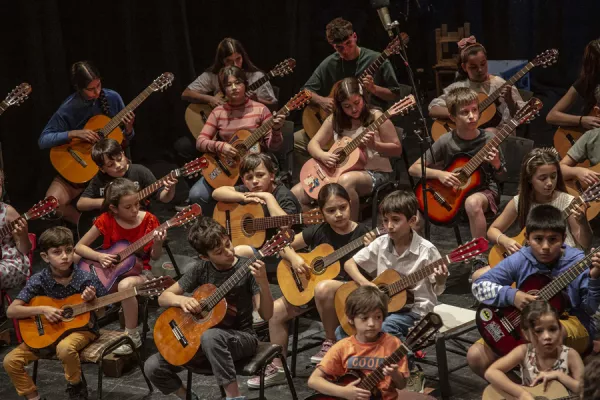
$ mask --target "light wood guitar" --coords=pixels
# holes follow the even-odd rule
[[[54,211],[59,206],[58,202],[56,198],[52,196],[49,196],[44,199],[40,201],[25,213],[21,215],[17,218],[11,222],[6,223],[0,230],[0,241],[7,237],[11,235],[19,222],[23,220],[28,221],[40,218],[45,216]]]
[[[289,303],[296,306],[300,306],[309,303],[314,297],[314,291],[317,284],[321,281],[334,279],[340,272],[341,268],[339,260],[350,253],[363,247],[363,235],[340,248],[334,251],[333,247],[326,243],[321,244],[316,247],[309,253],[297,253],[305,262],[309,266],[309,270],[307,274],[300,274],[295,271],[287,260],[282,260],[277,267],[277,280],[283,295]],[[387,232],[382,228],[376,228],[368,233],[379,236]]]
[[[391,55],[400,53],[401,47],[400,38],[406,45],[410,39],[406,33],[402,32],[400,37],[396,37],[391,41],[383,52],[358,76],[359,81],[363,79],[368,75],[375,76],[375,75],[381,66]],[[307,135],[312,139],[325,120],[330,114],[316,105],[310,105],[303,111],[302,120],[302,125]],[[333,98],[333,88],[332,88],[328,97]]]
[[[370,125],[363,128],[361,132],[352,139],[346,136],[335,142],[328,152],[338,156],[338,160],[334,168],[329,168],[319,161],[313,158],[306,162],[303,166],[300,173],[300,182],[308,196],[317,199],[321,188],[330,183],[336,183],[342,174],[349,171],[363,169],[367,162],[366,155],[359,147],[364,136],[369,132],[378,130],[380,126],[390,118],[394,116],[404,114],[410,111],[416,105],[414,95],[409,95],[393,105]]]
[[[556,149],[561,157],[565,157],[570,149],[575,143],[585,132],[584,128],[570,127],[559,127],[555,133],[553,142]],[[600,107],[595,105],[588,116],[600,117]],[[577,165],[585,168],[590,166],[589,159]]]
[[[32,90],[31,86],[27,83],[21,83],[12,90],[0,104],[0,115],[2,115],[9,107],[14,105],[18,106],[24,102],[28,97]]]
[[[207,330],[220,323],[225,316],[227,309],[227,301],[225,297],[250,271],[249,267],[256,261],[268,256],[276,254],[294,240],[294,232],[288,228],[284,228],[270,240],[259,250],[258,255],[249,259],[242,265],[218,288],[212,284],[204,284],[197,288],[192,295],[200,304],[202,311],[197,314],[186,313],[180,307],[171,307],[165,310],[156,321],[154,329],[154,339],[158,350],[169,364],[177,366],[185,364],[191,360],[200,348],[202,334]]]
[[[24,342],[30,347],[36,349],[45,348],[57,343],[62,338],[75,331],[88,330],[91,323],[91,312],[111,304],[136,296],[157,296],[174,283],[172,278],[165,276],[150,280],[134,287],[98,298],[89,302],[84,302],[80,293],[61,299],[56,299],[45,296],[34,297],[26,306],[31,307],[51,306],[62,310],[62,321],[58,323],[50,323],[43,314],[28,318],[18,320],[20,331]]]
[[[215,154],[205,153],[204,156],[208,162],[208,167],[202,170],[202,174],[209,185],[215,189],[224,186],[232,186],[239,180],[239,166],[243,157],[251,151],[259,141],[267,135],[275,122],[272,116],[253,132],[243,129],[236,131],[228,143],[238,150],[238,155],[234,158],[227,157],[223,153]],[[293,110],[299,109],[305,106],[312,96],[311,92],[307,90],[302,90],[286,103],[287,104],[276,113],[279,115],[287,115]]]
[[[74,137],[69,143],[54,147],[50,151],[50,159],[52,164],[59,174],[69,181],[75,183],[85,183],[92,179],[98,171],[98,167],[91,157],[91,151],[93,144]],[[163,90],[170,86],[174,78],[173,73],[167,72],[156,79],[141,93],[123,109],[112,118],[102,114],[94,116],[88,120],[83,129],[88,129],[97,132],[101,139],[107,137],[122,143],[124,137],[120,126],[126,114],[133,111],[152,93],[159,90]]]
[[[584,204],[600,203],[597,201],[600,196],[600,181],[589,188],[580,195],[578,193],[574,194],[575,198],[571,202],[562,212],[563,218],[566,219],[580,206]],[[489,267],[493,267],[510,255],[508,253],[504,246],[497,244],[491,248],[488,258]],[[523,228],[521,232],[515,237],[511,238],[521,245],[525,245],[525,228]],[[590,215],[590,209],[589,207],[586,213],[588,220],[594,219],[595,215]]]
[[[450,253],[436,261],[421,267],[409,274],[404,276],[393,269],[388,269],[371,281],[376,284],[380,290],[388,295],[388,313],[397,312],[413,302],[413,295],[409,288],[413,287],[418,283],[433,274],[435,269],[443,265],[447,266],[452,263],[462,262],[470,259],[484,252],[488,249],[488,242],[483,238],[478,238],[455,249]],[[356,282],[350,281],[339,287],[335,295],[335,309],[341,326],[348,335],[352,335],[356,333],[354,326],[349,323],[345,311],[346,300],[350,294],[356,290],[359,286]]]
[[[556,62],[558,57],[558,50],[554,49],[549,49],[540,54],[533,60],[527,64],[500,87],[490,94],[489,96],[484,93],[478,93],[479,103],[479,114],[478,127],[488,123],[495,116],[496,112],[495,102],[500,96],[502,89],[509,85],[513,85],[532,69],[538,66],[546,67]],[[434,121],[431,130],[432,139],[437,140],[445,133],[457,127],[452,121],[445,119],[439,119]]]
[[[580,395],[570,395],[567,389],[560,382],[553,380],[548,383],[546,390],[544,390],[544,385],[542,384],[532,387],[523,387],[526,391],[534,396],[536,400],[576,400],[580,399]],[[518,400],[518,399],[500,390],[495,388],[491,385],[488,385],[482,395],[482,400]]]
[[[210,114],[214,108],[207,104],[193,103],[188,106],[185,113],[185,120],[188,127],[194,138],[197,139],[201,132]],[[292,58],[288,58],[275,66],[274,68],[261,78],[246,87],[246,93],[256,90],[269,81],[272,77],[282,77],[292,73],[296,65],[296,61]],[[214,96],[225,101],[225,96],[221,91]]]
[[[261,204],[253,203],[245,204],[218,202],[213,212],[213,217],[221,226],[225,227],[233,245],[248,245],[258,249],[265,242],[267,229],[278,228],[283,226],[320,224],[324,221],[321,211],[317,208],[304,213],[281,216],[265,217],[263,208]]]

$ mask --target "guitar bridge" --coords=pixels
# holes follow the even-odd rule
[[[232,177],[232,175],[230,171],[225,164],[221,161],[219,157],[215,157],[216,162],[219,167],[228,177]]]
[[[572,146],[574,145],[576,141],[570,133],[567,133],[566,136],[566,138]]]
[[[438,192],[434,191],[432,191],[432,194],[435,200],[444,208],[448,211],[451,211],[452,209],[451,205],[446,201],[444,197],[439,194]]]
[[[304,288],[302,282],[299,277],[294,268],[290,267],[292,275],[294,279],[294,281],[299,292],[303,292],[304,290]]]
[[[174,335],[179,342],[184,348],[188,346],[188,342],[183,333],[174,320],[170,320],[169,325]]]
[[[74,158],[76,162],[80,164],[83,168],[85,168],[89,165],[70,147],[68,147],[67,150],[70,155]]]
[[[39,336],[43,336],[45,333],[45,331],[43,325],[42,318],[41,320],[41,315],[36,315],[34,318],[36,326],[38,333]]]

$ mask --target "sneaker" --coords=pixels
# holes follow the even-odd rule
[[[322,343],[322,345],[320,351],[311,357],[311,363],[316,364],[320,363],[325,355],[333,345],[335,342],[331,340],[327,339]]]
[[[415,366],[411,371],[409,377],[407,381],[406,390],[417,393],[423,393],[425,385],[425,375],[419,366]]]
[[[123,344],[115,349],[112,354],[119,355],[125,355],[132,354],[133,352],[130,345],[128,344]],[[140,334],[136,331],[135,333],[130,336],[136,348],[136,349],[140,347],[142,343]]]
[[[83,381],[81,381],[75,385],[68,383],[66,391],[68,395],[69,400],[88,400],[88,394],[87,387]]]
[[[285,383],[287,382],[284,370],[282,367],[279,367],[272,363],[270,363],[265,370],[264,384],[265,388]],[[247,388],[254,389],[260,389],[260,376],[255,376],[247,380]]]

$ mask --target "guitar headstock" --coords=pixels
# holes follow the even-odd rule
[[[302,220],[304,224],[317,224],[322,223],[324,222],[324,218],[320,210],[321,209],[316,208],[312,209],[307,212],[302,213]]]
[[[405,97],[396,103],[391,106],[387,111],[390,117],[407,113],[415,107],[416,101],[412,94]]]
[[[31,220],[35,219],[40,218],[50,213],[56,209],[59,204],[57,199],[53,196],[49,196],[44,199],[40,201],[36,204],[24,214],[25,220]]]
[[[269,241],[267,241],[259,251],[262,255],[264,257],[270,256],[276,254],[294,241],[295,234],[293,230],[289,228],[282,228],[279,232],[272,237]]]
[[[481,237],[479,237],[465,244],[460,246],[455,249],[447,256],[451,263],[461,262],[472,258],[484,252],[488,249],[489,245],[488,241]]]
[[[397,36],[393,38],[391,42],[389,42],[384,51],[387,55],[388,57],[393,54],[400,54],[401,48],[400,38]],[[409,41],[407,40],[404,42],[406,43]],[[402,39],[404,40],[404,36]]]
[[[199,157],[187,163],[179,169],[181,176],[187,177],[196,175],[200,173],[204,169],[208,167],[208,160],[204,157]]]
[[[149,297],[154,297],[160,295],[162,292],[175,283],[175,281],[169,276],[162,276],[145,282],[135,287],[137,295]]]
[[[5,103],[10,106],[15,105],[19,105],[25,101],[28,97],[32,90],[31,86],[27,83],[22,83],[17,86],[8,94],[4,100]]]
[[[559,51],[556,49],[550,49],[543,52],[536,57],[532,62],[536,66],[541,66],[545,68],[557,62]]]
[[[168,221],[169,227],[175,227],[184,225],[189,223],[193,221],[201,215],[202,211],[201,207],[197,204],[191,204],[179,212],[173,217]]]
[[[405,343],[409,348],[417,348],[425,343],[444,326],[441,318],[437,313],[430,312],[424,317],[411,329],[406,338]]]
[[[170,72],[165,72],[160,76],[153,81],[149,86],[149,88],[153,91],[162,91],[169,87],[172,83],[174,80],[174,75]]]
[[[269,73],[273,76],[283,77],[284,76],[292,73],[296,65],[296,60],[292,58],[289,58],[285,60],[276,65]]]
[[[286,103],[286,108],[290,111],[303,108],[310,100],[313,94],[308,90],[303,90],[298,93],[291,99]]]
[[[600,181],[599,181],[588,187],[585,191],[581,196],[582,200],[587,203],[597,200],[600,196]]]
[[[542,101],[534,97],[533,97],[520,109],[518,110],[513,119],[517,121],[519,125],[530,121],[536,117],[543,106]]]

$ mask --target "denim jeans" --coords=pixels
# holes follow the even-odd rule
[[[214,209],[216,205],[216,201],[212,199],[212,194],[214,190],[208,183],[204,177],[203,177],[193,185],[190,190],[189,195],[190,204],[198,203],[202,207],[202,215],[211,217]]]

